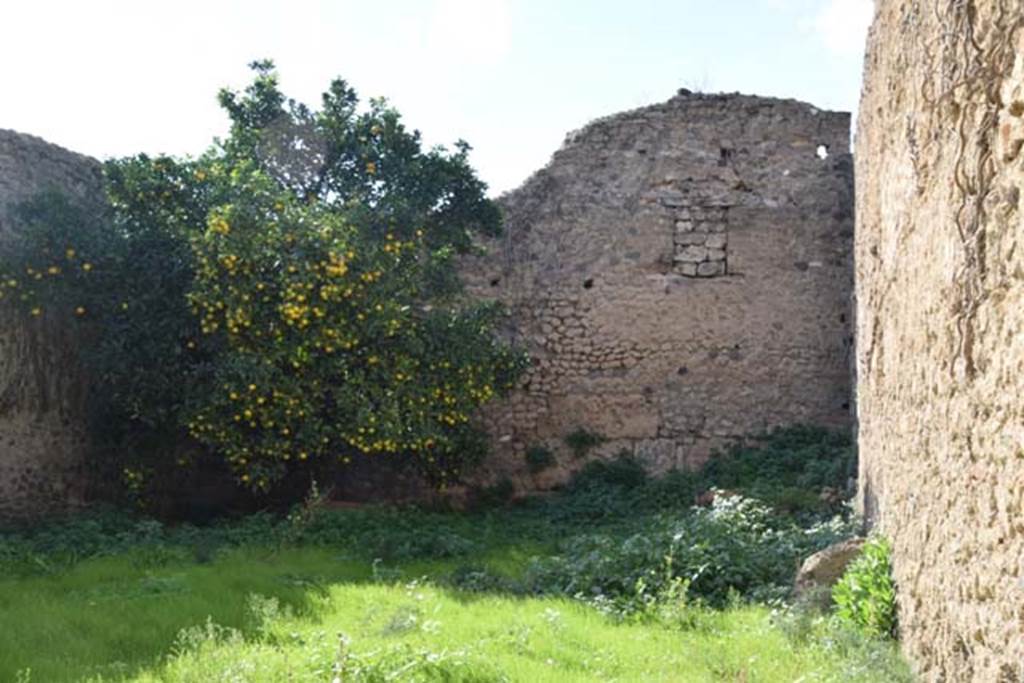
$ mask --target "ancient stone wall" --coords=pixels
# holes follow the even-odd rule
[[[79,502],[82,483],[78,473],[85,441],[82,414],[83,388],[76,357],[74,337],[57,322],[47,319],[46,314],[28,323],[5,302],[0,301],[0,523],[62,510]],[[53,187],[83,199],[103,196],[99,163],[32,137],[0,129],[0,250],[18,228],[11,211],[17,204],[38,192]]]
[[[1024,217],[1020,208],[1024,169],[1024,5],[1018,0],[976,0],[966,3],[949,0],[876,0],[876,16],[869,43],[857,141],[857,231],[858,401],[861,493],[866,513],[893,542],[903,644],[926,681],[1024,682],[1024,306]]]
[[[599,120],[571,136],[550,164],[502,201],[508,222],[505,237],[487,246],[487,256],[467,260],[464,270],[472,295],[503,300],[512,312],[508,333],[529,350],[535,363],[511,399],[494,404],[484,416],[498,455],[485,468],[486,479],[512,478],[522,490],[552,486],[582,464],[564,443],[567,435],[581,428],[606,440],[589,454],[600,458],[629,449],[656,470],[699,465],[716,446],[777,426],[803,422],[845,427],[850,413],[852,186],[848,115],[821,111],[802,103],[742,96],[681,94],[666,103]],[[0,517],[48,511],[75,501],[75,469],[85,442],[81,418],[82,384],[74,355],[75,341],[46,316],[25,326],[8,309],[0,335]],[[33,193],[52,185],[82,197],[99,196],[100,177],[97,163],[30,137],[0,131],[0,239],[16,230],[8,209]],[[536,445],[555,451],[560,466],[531,475],[523,453]]]
[[[697,95],[683,91],[669,102],[601,119],[570,135],[549,165],[503,199],[507,234],[464,268],[473,294],[503,301],[511,311],[510,336],[527,348],[535,361],[520,390],[488,411],[487,420],[498,453],[486,469],[491,477],[508,477],[524,488],[546,487],[560,481],[581,464],[565,445],[565,436],[581,428],[607,439],[592,455],[607,456],[626,448],[658,470],[699,465],[715,446],[777,426],[806,422],[843,427],[850,422],[850,386],[853,198],[849,114],[822,111],[804,103],[736,95]],[[537,475],[529,474],[523,452],[538,445],[555,452],[560,465]]]

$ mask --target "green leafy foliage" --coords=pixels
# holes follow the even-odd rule
[[[480,453],[470,420],[477,407],[510,388],[523,366],[524,356],[498,341],[492,332],[502,313],[496,306],[460,298],[453,257],[470,249],[474,234],[497,234],[501,216],[467,162],[468,146],[460,141],[454,151],[422,148],[418,132],[406,130],[398,113],[380,99],[361,109],[356,93],[341,79],[331,83],[318,111],[284,97],[270,62],[258,62],[252,84],[242,92],[222,91],[220,101],[232,121],[230,134],[197,159],[133,157],[105,165],[110,210],[87,210],[59,197],[43,196],[24,207],[19,242],[0,262],[3,295],[19,302],[26,314],[56,316],[86,328],[84,349],[96,389],[97,429],[106,461],[118,452],[128,484],[141,492],[168,480],[167,467],[190,467],[206,452],[215,453],[240,483],[259,492],[313,466],[379,455],[411,460],[439,484],[457,477]],[[159,443],[193,444],[186,448],[160,448]]]
[[[860,554],[849,566],[843,576],[833,588],[833,598],[837,617],[865,635],[881,637],[896,637],[898,624],[895,583],[892,576],[891,547],[885,538],[876,535],[865,543]]]
[[[742,493],[770,504],[780,511],[813,515],[837,512],[853,493],[852,483],[856,475],[856,456],[850,436],[846,433],[810,426],[795,426],[775,430],[759,438],[750,439],[748,443],[712,457],[702,471],[702,487],[709,488],[713,486]]]
[[[604,437],[580,427],[571,432],[565,436],[565,442],[576,458],[582,458],[591,450],[605,441]]]
[[[509,478],[503,478],[492,484],[484,487],[476,492],[475,501],[476,505],[483,509],[488,509],[507,505],[514,498],[516,491],[514,483]]]
[[[538,473],[550,468],[556,464],[556,460],[554,454],[547,448],[540,446],[534,446],[526,450],[524,456],[528,469],[533,473]]]
[[[849,436],[823,429],[798,426],[778,430],[713,456],[703,468],[696,472],[676,470],[657,478],[650,478],[642,463],[629,453],[623,452],[610,460],[596,460],[587,463],[567,486],[571,495],[559,500],[549,511],[554,517],[573,522],[609,522],[657,512],[685,509],[697,502],[701,494],[717,489],[755,499],[772,507],[775,513],[799,518],[803,522],[810,524],[843,512],[845,502],[852,493],[848,485],[848,474],[855,465]]]
[[[721,607],[733,595],[755,600],[767,600],[787,596],[797,560],[851,534],[853,526],[839,518],[802,528],[789,518],[778,516],[760,502],[738,496],[717,498],[711,507],[694,509],[685,514],[666,514],[647,519],[643,529],[577,534],[566,541],[555,555],[532,565],[527,583],[535,591],[563,593],[614,605],[616,609],[628,612],[642,606],[644,595],[668,590],[676,581],[686,581],[690,596]],[[638,595],[636,587],[642,583],[646,590]]]
[[[577,597],[621,617],[632,618],[662,603],[670,592],[676,600],[720,606],[735,598],[768,602],[786,597],[800,559],[854,533],[855,520],[825,511],[795,515],[739,493],[717,489],[709,506],[694,506],[696,494],[714,483],[712,466],[698,473],[675,472],[651,479],[637,460],[624,454],[612,461],[591,463],[579,473],[570,487],[560,495],[526,500],[514,508],[488,509],[472,514],[437,513],[419,509],[373,508],[341,511],[325,509],[315,496],[282,521],[260,516],[240,524],[197,529],[193,527],[165,527],[148,521],[109,528],[112,520],[68,526],[5,539],[11,571],[32,572],[35,560],[58,567],[67,548],[77,548],[77,555],[62,561],[134,548],[153,557],[190,554],[198,563],[254,538],[277,547],[306,546],[341,548],[351,557],[386,563],[450,559],[462,563],[450,579],[453,585],[475,591],[493,587],[519,594],[551,594]],[[479,561],[496,543],[535,547],[537,552],[516,575],[498,574]],[[817,467],[822,457],[818,451],[804,448],[809,467]],[[756,489],[757,480],[729,480]],[[105,549],[102,538],[119,538]],[[778,451],[777,441],[763,455]]]

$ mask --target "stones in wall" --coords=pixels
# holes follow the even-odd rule
[[[483,245],[487,255],[467,259],[462,270],[473,296],[500,299],[511,311],[507,335],[529,351],[534,361],[522,384],[508,400],[493,405],[483,416],[497,451],[485,470],[489,479],[508,477],[525,489],[553,486],[582,464],[565,444],[566,435],[581,428],[607,439],[589,455],[606,458],[624,449],[644,459],[653,470],[698,466],[716,447],[775,426],[812,422],[843,428],[849,425],[852,267],[852,162],[849,152],[849,114],[822,111],[800,102],[736,95],[681,94],[667,102],[601,119],[570,135],[549,165],[501,200],[506,216],[506,235]],[[535,445],[555,451],[560,466],[536,475],[529,472],[522,454]]]
[[[728,220],[728,207],[712,207],[694,206],[687,201],[675,215],[675,243],[674,269],[676,273],[690,277],[713,277],[727,274]]]
[[[0,524],[64,510],[81,502],[83,483],[80,466],[86,440],[83,415],[85,390],[78,364],[74,335],[59,322],[45,315],[28,322],[8,305],[0,305]],[[0,129],[0,250],[18,228],[11,211],[18,203],[45,189],[58,189],[82,200],[93,201],[103,196],[99,163],[36,138]]]
[[[1024,2],[979,0],[970,3],[876,0],[876,16],[869,40],[857,141],[857,343],[860,482],[863,511],[892,540],[903,646],[925,681],[1024,682],[1024,327],[1024,213],[1020,204],[1024,173],[1024,33],[1021,29]]]

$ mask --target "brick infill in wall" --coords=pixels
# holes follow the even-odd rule
[[[689,277],[710,277],[723,276],[728,273],[728,207],[714,206],[694,206],[687,203],[676,207],[671,207],[674,213],[675,222],[674,243],[674,270],[677,274]]]

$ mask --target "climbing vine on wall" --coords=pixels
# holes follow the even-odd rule
[[[953,281],[959,293],[955,299],[958,354],[966,379],[972,378],[976,371],[973,342],[975,319],[989,288],[984,285],[987,273],[985,224],[989,213],[994,180],[998,170],[995,153],[1000,111],[1009,103],[1002,102],[1001,87],[1014,62],[1019,34],[1024,25],[1024,2],[1020,0],[998,0],[981,16],[976,2],[959,0],[955,2],[925,3],[940,30],[934,32],[940,39],[917,45],[934,78],[923,80],[920,95],[931,118],[938,117],[943,125],[928,124],[928,130],[946,130],[955,143],[954,190],[959,202],[954,221],[964,257]],[[923,5],[918,5],[912,14],[918,22],[925,20]]]
[[[375,99],[365,110],[344,80],[332,83],[318,111],[284,97],[271,63],[254,63],[255,79],[243,92],[222,91],[220,101],[233,122],[230,135],[197,159],[135,157],[106,163],[110,212],[90,213],[59,196],[40,197],[22,208],[23,232],[0,264],[3,296],[16,300],[27,315],[52,317],[83,326],[91,370],[101,398],[105,435],[123,439],[143,431],[181,437],[186,434],[227,463],[242,484],[261,491],[312,463],[381,455],[410,458],[438,482],[457,477],[465,465],[474,409],[509,388],[523,365],[523,357],[492,334],[501,310],[461,298],[452,258],[470,249],[473,233],[497,234],[501,216],[467,162],[467,145],[426,151],[388,103]],[[135,486],[166,463],[139,462],[125,468]],[[191,456],[178,451],[173,465],[188,468]]]

